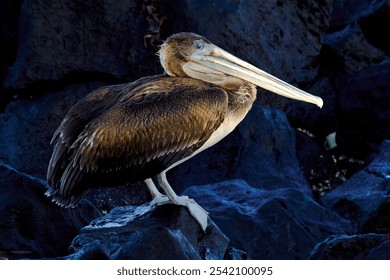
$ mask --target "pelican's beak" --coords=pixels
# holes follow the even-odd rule
[[[236,77],[249,82],[267,90],[286,97],[314,104],[321,108],[323,105],[323,101],[320,97],[312,95],[289,84],[246,62],[234,56],[220,48],[212,44],[205,44],[201,50],[198,50],[191,55],[190,60],[183,67],[184,71],[190,74],[190,76],[202,76],[202,78],[206,80],[217,79],[221,84],[225,78],[226,80],[226,75]]]

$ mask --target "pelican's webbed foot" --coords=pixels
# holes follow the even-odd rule
[[[188,198],[188,196],[177,196],[176,194],[169,184],[167,180],[165,172],[161,172],[161,173],[157,175],[157,180],[159,185],[163,190],[166,195],[169,199],[168,203],[172,203],[178,205],[185,206],[189,211],[191,215],[199,224],[204,232],[206,231],[208,224],[208,212],[206,211],[192,199]],[[165,197],[165,196],[158,192],[158,191],[151,179],[144,180],[149,188],[152,194],[153,198],[157,200],[161,199],[160,196]]]
[[[152,201],[150,201],[150,205],[153,206],[157,206],[166,204],[171,203],[172,203],[166,195],[160,195],[162,196],[158,196],[154,197]]]
[[[205,232],[208,225],[208,212],[201,207],[200,205],[195,202],[195,200],[191,199],[186,196],[178,196],[173,203],[177,205],[186,206],[189,211],[191,215],[200,225],[203,231]]]

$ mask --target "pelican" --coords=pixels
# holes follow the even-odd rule
[[[231,132],[243,119],[251,108],[256,98],[256,86],[286,97],[314,104],[322,108],[323,102],[321,98],[307,93],[267,73],[221,49],[202,36],[192,33],[179,33],[169,37],[162,45],[158,53],[165,74],[145,77],[130,83],[102,87],[90,93],[71,108],[54,134],[51,143],[54,147],[48,168],[47,177],[49,187],[46,193],[56,203],[64,207],[75,207],[90,188],[101,186],[115,186],[121,184],[144,181],[152,196],[151,205],[170,203],[187,207],[190,213],[205,232],[208,224],[208,213],[191,198],[177,195],[167,181],[166,172],[204,150],[214,145]]]

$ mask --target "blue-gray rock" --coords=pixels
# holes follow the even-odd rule
[[[390,55],[390,42],[387,40],[383,40],[383,36],[378,32],[374,32],[378,30],[382,30],[382,26],[388,26],[390,23],[390,2],[387,0],[377,9],[373,13],[369,14],[365,17],[364,17],[358,22],[361,27],[363,32],[367,38],[368,41],[374,46],[384,51],[388,55]],[[383,1],[377,1],[380,3]]]
[[[116,1],[99,0],[91,2],[75,0],[43,0],[39,1],[27,0],[22,3],[20,18],[19,34],[20,38],[18,52],[15,62],[9,71],[4,86],[8,89],[21,89],[38,82],[60,80],[71,74],[81,75],[87,73],[104,74],[108,76],[121,77],[130,76],[137,77],[155,72],[154,68],[158,65],[153,52],[146,49],[143,41],[145,21],[140,5],[135,1],[120,0]]]
[[[368,16],[374,13],[388,2],[387,0],[335,0],[334,2],[332,14],[332,25],[336,28],[340,28],[340,26],[345,26],[356,22],[363,18]]]
[[[341,149],[352,156],[364,158],[377,149],[385,139],[390,139],[390,116],[389,112],[390,96],[390,58],[385,60],[359,73],[349,82],[340,87],[340,91],[337,100],[336,106],[338,114],[339,124],[336,137],[337,143]]]
[[[390,207],[390,141],[388,140],[383,142],[380,152],[371,163],[363,170],[357,173],[344,183],[326,194],[322,199],[322,204],[326,207],[335,211],[341,216],[352,221],[355,228],[355,232],[372,233],[390,233],[390,219],[388,214]]]
[[[390,51],[388,47],[377,30],[381,30],[381,26],[387,26],[390,13],[390,3],[386,1],[361,1],[336,1],[334,12],[336,16],[332,24],[338,25],[338,19],[345,17],[343,25],[331,28],[331,32],[325,36],[323,49],[321,54],[322,68],[322,74],[329,78],[335,93],[334,102],[334,113],[336,118],[337,146],[345,154],[356,158],[365,159],[368,155],[376,150],[383,140],[390,138],[390,131],[387,125],[390,121],[385,104],[389,103],[390,82],[390,64],[388,59]]]
[[[187,209],[181,206],[167,205],[152,208],[149,203],[137,207],[130,206],[114,208],[108,215],[92,221],[90,225],[82,229],[80,233],[73,241],[71,247],[71,254],[63,259],[205,259],[209,260],[218,259],[224,259],[225,254],[229,253],[229,240],[211,220],[206,233],[203,232],[199,225],[190,215]]]
[[[15,60],[17,50],[18,40],[18,34],[19,16],[21,4],[22,0],[4,0],[0,2],[0,42],[2,42],[0,45],[0,84],[2,84],[9,68]]]
[[[92,82],[90,83],[76,84],[68,86],[62,89],[52,90],[46,95],[39,96],[32,99],[19,99],[12,101],[0,115],[0,159],[18,170],[42,179],[46,179],[46,172],[52,150],[50,143],[52,136],[70,107],[87,94],[105,83],[99,82]]]
[[[362,235],[354,235],[350,236],[342,235],[332,236],[317,245],[309,259],[328,260],[390,260],[390,234],[364,234]]]
[[[231,241],[232,246],[247,253],[250,259],[307,259],[316,244],[333,234],[349,234],[352,229],[350,222],[339,217],[336,213],[321,206],[305,193],[296,189],[277,189],[269,190],[250,187],[244,180],[233,180],[205,186],[196,186],[186,189],[185,194],[193,198],[210,213],[210,217]]]
[[[293,127],[309,131],[317,145],[322,146],[325,141],[325,136],[336,131],[337,154],[345,155],[363,160],[380,145],[383,140],[389,138],[387,107],[381,105],[388,104],[388,93],[390,89],[388,82],[388,48],[383,40],[377,40],[384,37],[376,31],[387,23],[389,16],[389,2],[368,0],[354,1],[341,1],[335,0],[333,7],[333,14],[330,27],[324,36],[321,52],[318,58],[320,62],[320,71],[312,86],[308,88],[309,92],[321,96],[324,100],[324,106],[320,111],[303,103],[289,104],[287,110],[287,115]],[[303,152],[297,151],[304,163],[316,163],[316,157],[302,158]],[[316,165],[303,166],[305,170],[315,170]],[[326,156],[328,152],[323,148],[317,155]],[[355,169],[355,167],[347,166],[345,170]],[[328,177],[326,181],[333,181],[334,177]],[[305,172],[308,179],[311,173]],[[313,184],[317,184],[313,180],[309,180]],[[333,168],[329,166],[325,171]],[[305,146],[303,142],[300,146]]]
[[[39,179],[18,171],[0,161],[0,255],[4,258],[47,258],[65,255],[72,240],[78,233],[81,228],[100,215],[96,208],[86,201],[80,204],[77,208],[71,209],[65,209],[56,205],[44,196],[46,189],[45,182]]]
[[[371,66],[376,64],[386,58],[386,53],[370,44],[359,26],[353,25],[352,26],[348,25],[342,29],[328,34],[324,38],[323,54],[324,60],[323,66],[326,74],[330,76],[337,89],[339,85],[342,85],[352,77],[357,74],[362,70],[366,69]]]

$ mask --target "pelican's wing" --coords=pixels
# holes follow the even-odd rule
[[[56,196],[61,198],[60,204],[77,202],[71,196],[77,196],[92,184],[104,181],[117,182],[120,178],[126,182],[133,182],[151,177],[166,169],[178,160],[188,157],[203,145],[211,135],[221,124],[226,116],[228,104],[227,93],[223,90],[200,81],[186,78],[174,78],[170,77],[140,85],[128,94],[124,94],[120,100],[108,110],[91,121],[79,135],[70,148],[70,156],[57,187]]]
[[[146,77],[130,83],[112,86],[108,86],[97,89],[86,96],[73,106],[66,115],[57,129],[52,138],[51,142],[54,146],[53,152],[48,166],[47,177],[49,185],[53,185],[60,180],[63,171],[67,164],[68,158],[67,154],[70,147],[85,128],[90,121],[96,118],[104,112],[110,109],[113,105],[117,103],[120,98],[131,93],[133,89],[146,82],[160,79],[166,75],[157,75],[155,76]]]

